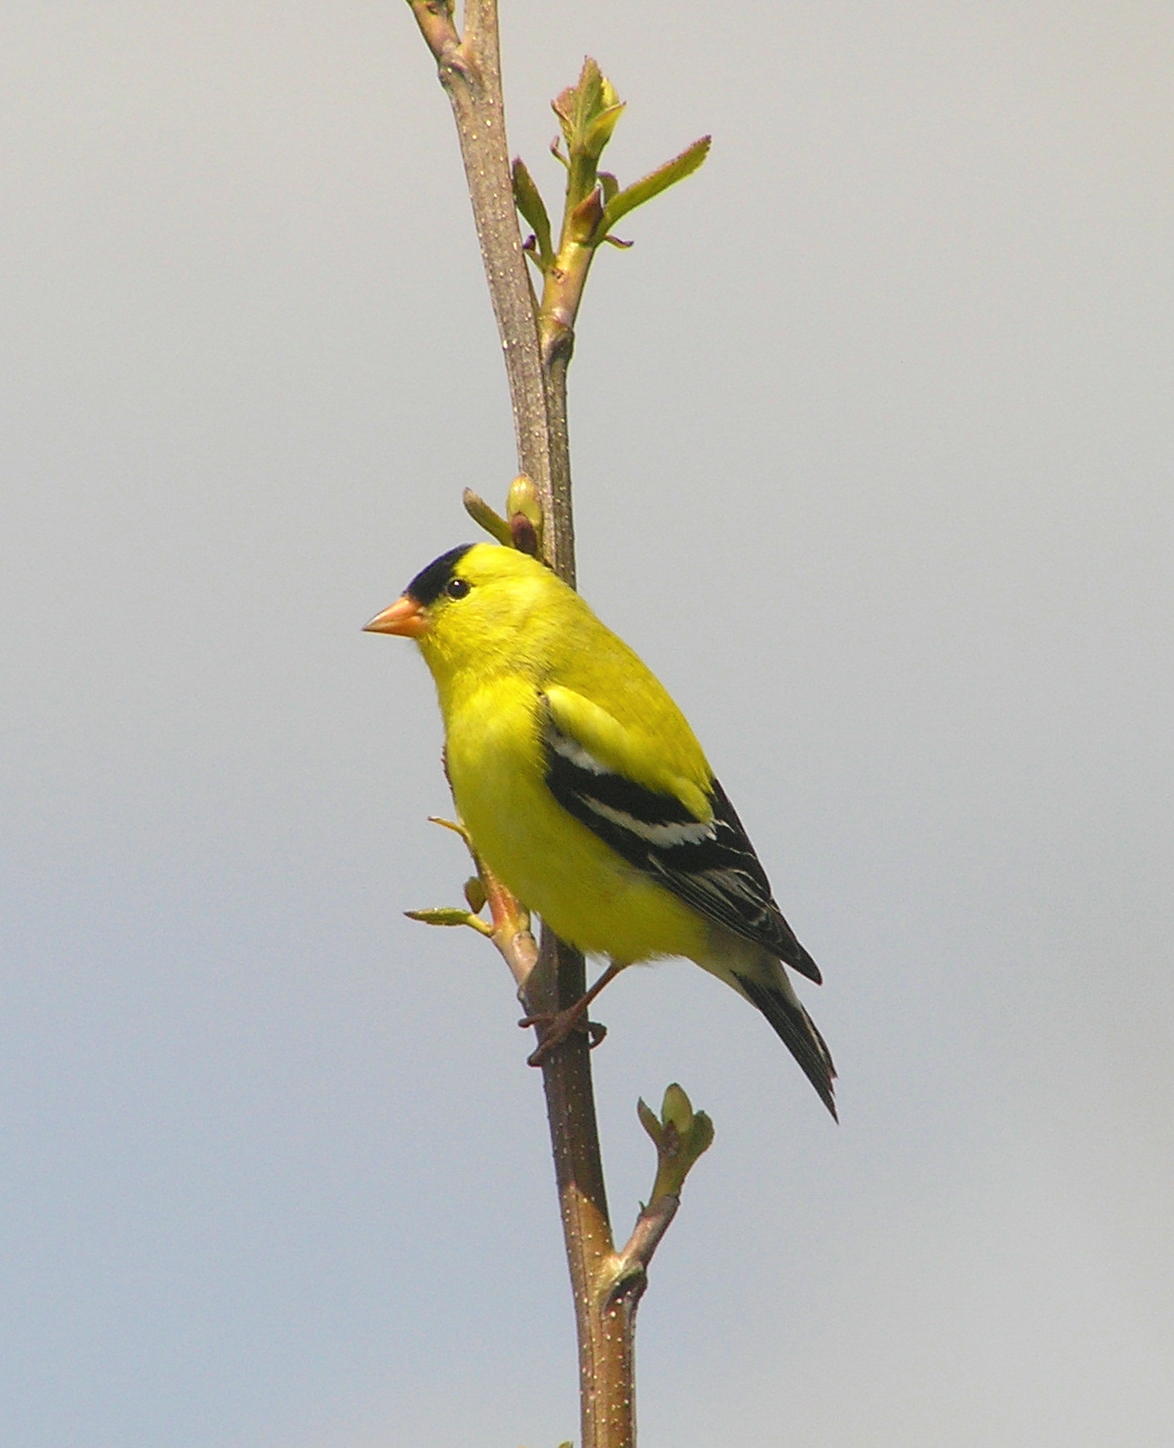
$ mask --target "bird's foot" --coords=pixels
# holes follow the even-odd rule
[[[588,1049],[594,1049],[606,1036],[607,1028],[600,1023],[586,1019],[582,1001],[564,1011],[528,1015],[518,1022],[520,1027],[538,1027],[541,1032],[539,1043],[527,1059],[527,1064],[539,1067],[551,1052],[574,1034],[582,1031],[588,1038]]]

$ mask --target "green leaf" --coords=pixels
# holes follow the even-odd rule
[[[463,491],[462,500],[466,511],[474,521],[499,542],[512,547],[512,536],[508,522],[498,514],[487,502],[471,489],[467,488]]]
[[[597,62],[589,56],[584,59],[577,85],[564,94],[572,98],[572,122],[575,132],[581,136],[585,127],[604,105],[612,102],[603,100],[603,77]]]
[[[597,161],[611,137],[625,106],[621,101],[602,110],[585,125],[582,140],[582,149]]]
[[[551,104],[559,120],[560,128],[572,160],[579,159],[595,163],[610,139],[624,107],[614,87],[601,72],[596,61],[586,56],[577,84],[564,89]]]
[[[705,160],[711,144],[711,137],[705,136],[686,148],[683,152],[608,200],[603,220],[604,230],[609,230],[619,218],[651,199],[698,169]]]
[[[459,907],[438,907],[438,908],[404,911],[407,918],[432,925],[449,927],[469,925],[471,917],[468,909]]]
[[[541,269],[545,272],[553,259],[551,239],[551,226],[548,213],[540,193],[521,157],[514,159],[512,170],[513,193],[517,209],[535,234],[538,250],[538,258]]]
[[[697,1111],[694,1118],[692,1152],[694,1161],[714,1143],[715,1131],[712,1120],[705,1111]]]
[[[568,195],[568,211],[564,222],[563,243],[572,242],[580,246],[595,246],[602,235],[601,225],[604,213],[604,204],[598,188],[594,187],[581,199],[572,206]]]

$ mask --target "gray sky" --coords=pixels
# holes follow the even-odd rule
[[[635,249],[599,258],[571,378],[581,587],[671,687],[695,724],[826,984],[803,992],[841,1068],[838,1130],[761,1018],[703,972],[675,962],[627,973],[600,1006],[611,1033],[595,1060],[614,1219],[626,1230],[653,1169],[633,1104],[678,1079],[717,1123],[641,1307],[640,1386],[644,1443],[849,1448],[1090,1448],[1168,1443],[1173,1409],[1171,906],[1171,468],[1174,18],[1166,4],[750,4],[738,10],[598,1],[557,18],[536,0],[514,0],[504,24],[512,141],[550,194],[551,98],[594,53],[631,105],[608,159],[629,180],[709,131],[715,148],[702,173],[623,227]],[[459,899],[461,851],[423,817],[446,809],[432,686],[411,648],[358,631],[432,555],[475,534],[458,501],[465,484],[499,502],[514,466],[505,390],[446,105],[405,7],[392,4],[15,4],[5,10],[0,101],[8,174],[0,242],[8,380],[3,399],[3,1182],[2,1437],[19,1448],[345,1448],[549,1445],[577,1434],[571,1323],[539,1090],[504,967],[474,939],[411,925],[400,911]]]

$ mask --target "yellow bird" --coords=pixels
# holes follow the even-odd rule
[[[630,963],[674,956],[690,959],[724,981],[762,1011],[835,1117],[834,1068],[828,1048],[791,986],[784,965],[819,984],[820,972],[781,914],[753,847],[689,725],[662,685],[626,644],[601,623],[580,596],[540,562],[514,549],[485,543],[454,548],[433,561],[412,580],[402,597],[366,625],[367,630],[414,638],[435,680],[445,731],[447,765],[457,809],[481,860],[557,934],[584,952],[609,958],[608,979]]]

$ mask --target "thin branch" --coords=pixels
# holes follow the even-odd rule
[[[513,410],[519,469],[534,480],[552,525],[546,546],[547,560],[564,580],[574,585],[574,560],[565,384],[565,370],[556,378],[543,370],[537,335],[536,306],[518,229],[509,161],[502,94],[496,0],[471,0],[466,8],[463,38],[453,24],[452,5],[444,0],[407,0],[419,27],[437,62],[439,78],[452,103],[478,238],[502,345]]]
[[[615,1283],[612,1289],[613,1295],[634,1275],[642,1279],[661,1240],[671,1224],[679,1207],[680,1199],[678,1195],[663,1195],[656,1198],[642,1209],[631,1235],[621,1252],[616,1255]]]
[[[656,195],[699,166],[709,146],[707,137],[624,191],[597,164],[624,107],[594,61],[586,60],[578,82],[554,101],[567,147],[567,188],[557,254],[544,202],[522,162],[511,171],[504,120],[496,0],[466,0],[463,37],[453,22],[453,0],[408,0],[452,105],[490,295],[501,338],[513,409],[520,476],[512,487],[504,518],[466,489],[465,507],[497,539],[541,554],[572,587],[575,580],[566,394],[566,379],[578,311],[592,258],[608,236],[608,222]],[[676,1213],[683,1177],[712,1139],[712,1125],[676,1085],[667,1090],[661,1119],[640,1102],[640,1118],[657,1146],[658,1166],[653,1192],[622,1252],[616,1253],[607,1208],[586,1036],[576,1033],[540,1056],[579,1341],[582,1448],[631,1448],[635,1441],[634,1320],[651,1257]],[[581,1000],[586,987],[583,957],[544,929],[537,952],[526,912],[473,854],[479,877],[465,888],[469,908],[413,912],[433,924],[469,925],[492,939],[514,975],[527,1016],[552,1016]],[[517,221],[519,207],[535,229],[535,248],[544,279],[541,304],[535,299]],[[490,906],[491,925],[479,918],[484,903]]]
[[[469,0],[463,38],[453,24],[451,4],[441,0],[408,0],[452,105],[488,285],[502,343],[514,415],[519,467],[537,486],[546,518],[544,554],[560,576],[573,585],[575,572],[564,364],[554,369],[543,368],[534,298],[518,229],[503,113],[496,0]],[[628,1448],[635,1442],[631,1339],[615,1309],[603,1309],[595,1286],[599,1267],[614,1251],[607,1206],[587,1042],[574,1036],[543,1060],[542,1068],[560,1207],[574,1299],[580,1358],[582,1448]],[[519,993],[528,1014],[548,1013],[570,1005],[583,994],[586,976],[582,956],[544,930],[537,965],[528,971]],[[505,956],[516,976],[520,962]]]

